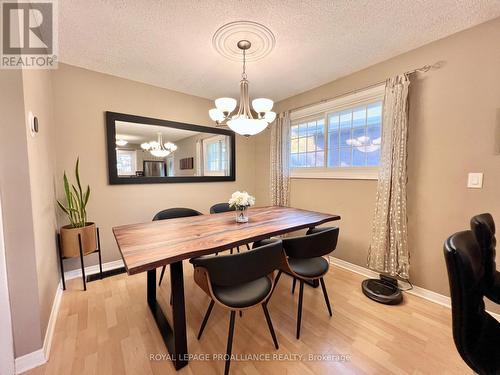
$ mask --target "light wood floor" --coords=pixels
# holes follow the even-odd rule
[[[291,278],[283,276],[269,305],[270,312],[281,348],[275,351],[261,308],[245,311],[242,319],[237,316],[232,354],[241,355],[272,353],[290,357],[294,355],[325,354],[330,355],[341,354],[349,356],[348,361],[232,361],[231,374],[298,374],[468,374],[472,373],[460,359],[452,341],[450,310],[414,296],[406,295],[404,304],[397,306],[380,305],[365,298],[360,289],[361,276],[336,267],[331,267],[326,282],[334,312],[329,318],[320,289],[305,288],[301,340],[295,340],[296,313],[298,293],[291,295]],[[32,375],[104,374],[176,374],[170,361],[150,361],[150,354],[166,353],[164,345],[146,304],[146,274],[131,276],[124,274],[89,283],[87,292],[81,291],[81,279],[68,281],[68,290],[63,293],[49,363],[26,373]],[[201,340],[196,341],[196,335],[209,302],[208,298],[193,282],[191,265],[184,263],[188,334],[188,347],[190,354],[205,354],[225,353],[229,313],[216,305]],[[221,374],[225,363],[221,361],[192,361],[177,374]],[[169,280],[166,276],[158,297],[165,311],[169,310],[164,302],[168,300]]]

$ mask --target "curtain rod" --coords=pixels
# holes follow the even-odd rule
[[[334,100],[347,95],[356,93],[373,87],[378,86],[386,82],[386,80],[381,81],[362,88],[349,91],[330,98],[320,100],[316,102],[301,106],[289,110],[290,113],[295,111],[319,104]],[[435,65],[425,65],[421,67],[411,70],[405,72],[402,74],[408,75],[413,74],[419,72],[428,72]]]

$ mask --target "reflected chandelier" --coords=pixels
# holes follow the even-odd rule
[[[243,65],[242,78],[240,82],[240,99],[238,111],[233,114],[237,104],[235,99],[226,97],[220,98],[215,100],[215,108],[209,110],[209,115],[212,120],[216,122],[217,126],[227,126],[235,132],[246,137],[257,134],[264,130],[276,117],[276,113],[271,111],[274,104],[272,100],[265,98],[257,98],[252,101],[252,107],[257,115],[257,119],[252,115],[249,96],[249,83],[247,79],[246,68],[246,51],[252,46],[249,40],[241,40],[236,44],[243,54]]]
[[[177,146],[173,143],[169,142],[163,143],[163,136],[159,131],[157,141],[152,141],[143,143],[140,145],[143,150],[148,151],[154,156],[162,158],[168,156],[173,152],[177,150]]]

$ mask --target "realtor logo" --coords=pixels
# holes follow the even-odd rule
[[[57,26],[56,22],[57,14],[56,2],[51,0],[25,1],[13,1],[3,0],[1,4],[2,34],[1,62],[0,67],[6,69],[53,69],[57,68]]]

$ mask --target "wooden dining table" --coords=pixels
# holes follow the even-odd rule
[[[245,223],[236,223],[234,212],[189,217],[118,226],[112,229],[127,272],[130,275],[147,272],[147,302],[167,348],[174,366],[178,370],[186,365],[189,359],[187,344],[183,271],[183,260],[215,253],[249,243],[301,229],[310,228],[332,221],[339,220],[341,216],[280,206],[249,208],[249,221]],[[156,269],[166,265],[170,266],[172,310],[172,324],[169,323],[157,300],[156,293]]]

